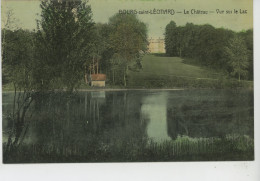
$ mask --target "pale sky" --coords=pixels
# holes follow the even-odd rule
[[[171,20],[175,21],[177,25],[184,25],[188,22],[191,22],[195,24],[210,24],[216,27],[222,27],[237,31],[245,30],[253,27],[253,0],[88,0],[92,8],[93,16],[94,21],[103,23],[108,22],[108,18],[121,10],[135,10],[139,11],[143,10],[166,9],[172,9],[176,12],[174,15],[166,14],[138,14],[139,19],[146,23],[148,25],[149,33],[148,31],[150,37],[163,37],[165,27]],[[39,0],[2,0],[2,27],[6,9],[12,9],[14,13],[14,17],[19,21],[18,26],[27,29],[32,29],[36,28],[36,23],[37,13],[40,14]],[[211,11],[212,13],[206,15],[184,14],[184,9],[189,12],[192,9],[207,11]],[[233,14],[217,14],[215,9],[224,10],[231,10]],[[234,14],[234,9],[240,10],[247,10],[247,14]],[[183,12],[181,13],[176,13],[177,12]]]

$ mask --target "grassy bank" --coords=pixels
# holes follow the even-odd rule
[[[196,65],[187,64],[182,58],[176,57],[169,57],[150,55],[146,55],[143,59],[142,63],[143,69],[138,72],[129,72],[128,81],[128,86],[131,87],[154,88],[215,88],[219,89],[228,88],[253,88],[253,81],[239,81],[235,79],[231,79],[221,72],[209,69]]]
[[[93,144],[84,145],[84,149],[76,145],[41,145],[39,144],[23,145],[18,149],[12,152],[4,151],[4,163],[35,163],[70,162],[132,162],[163,161],[211,161],[244,160],[254,160],[254,140],[246,136],[241,136],[231,135],[223,138],[192,138],[185,136],[179,136],[175,141],[166,141],[161,143],[157,143],[151,140],[141,140],[138,142],[129,140],[128,142],[118,141],[111,143],[100,143],[99,145]],[[3,148],[5,149],[5,144]]]

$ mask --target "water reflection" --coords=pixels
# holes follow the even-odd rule
[[[142,113],[144,115],[146,115],[149,120],[149,123],[147,129],[147,133],[149,137],[156,141],[159,141],[170,140],[170,138],[167,133],[167,99],[168,93],[166,92],[157,92],[155,93],[149,94],[143,98]]]
[[[143,140],[150,138],[156,141],[161,141],[174,139],[179,135],[187,135],[190,137],[221,137],[228,134],[248,135],[253,137],[253,93],[249,91],[198,90],[185,90],[183,91],[128,91],[106,92],[102,91],[98,92],[80,92],[75,95],[67,95],[62,93],[44,96],[36,102],[31,110],[34,115],[30,118],[31,124],[24,142],[31,143],[31,142],[45,144],[65,145],[76,144],[87,150],[87,145],[113,144],[120,142],[136,141],[138,143],[143,144]],[[11,124],[7,122],[7,118],[12,109],[12,93],[3,93],[3,141],[4,143],[9,129],[11,129]]]
[[[179,135],[186,135],[190,137],[223,137],[228,134],[250,135],[253,138],[253,101],[253,93],[246,91],[236,91],[218,90],[212,91],[202,90],[187,90],[174,95],[169,96],[167,104],[167,120],[168,134],[173,140]]]

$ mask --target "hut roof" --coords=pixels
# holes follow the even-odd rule
[[[91,74],[91,80],[94,81],[105,81],[106,79],[106,74]]]

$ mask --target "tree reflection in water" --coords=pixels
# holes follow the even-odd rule
[[[169,149],[171,144],[167,142],[167,146],[161,147],[155,142],[161,143],[172,140],[180,140],[179,137],[185,135],[191,138],[223,138],[229,135],[246,135],[253,138],[253,93],[249,91],[195,90],[174,91],[143,91],[90,91],[71,94],[63,92],[47,93],[36,98],[32,108],[33,115],[30,119],[30,126],[27,134],[24,140],[24,145],[41,145],[53,151],[54,148],[58,148],[66,154],[76,150],[80,153],[91,157],[84,156],[89,160],[94,155],[99,155],[99,160],[107,160],[108,155],[114,161],[133,160],[138,154],[140,158],[152,158],[150,149],[160,148],[162,153],[154,152],[160,155],[165,153],[161,149]],[[6,118],[11,106],[10,96],[7,94],[3,96],[3,143],[6,137],[11,127]],[[169,150],[165,154],[173,153]],[[161,160],[161,156],[157,159]]]

